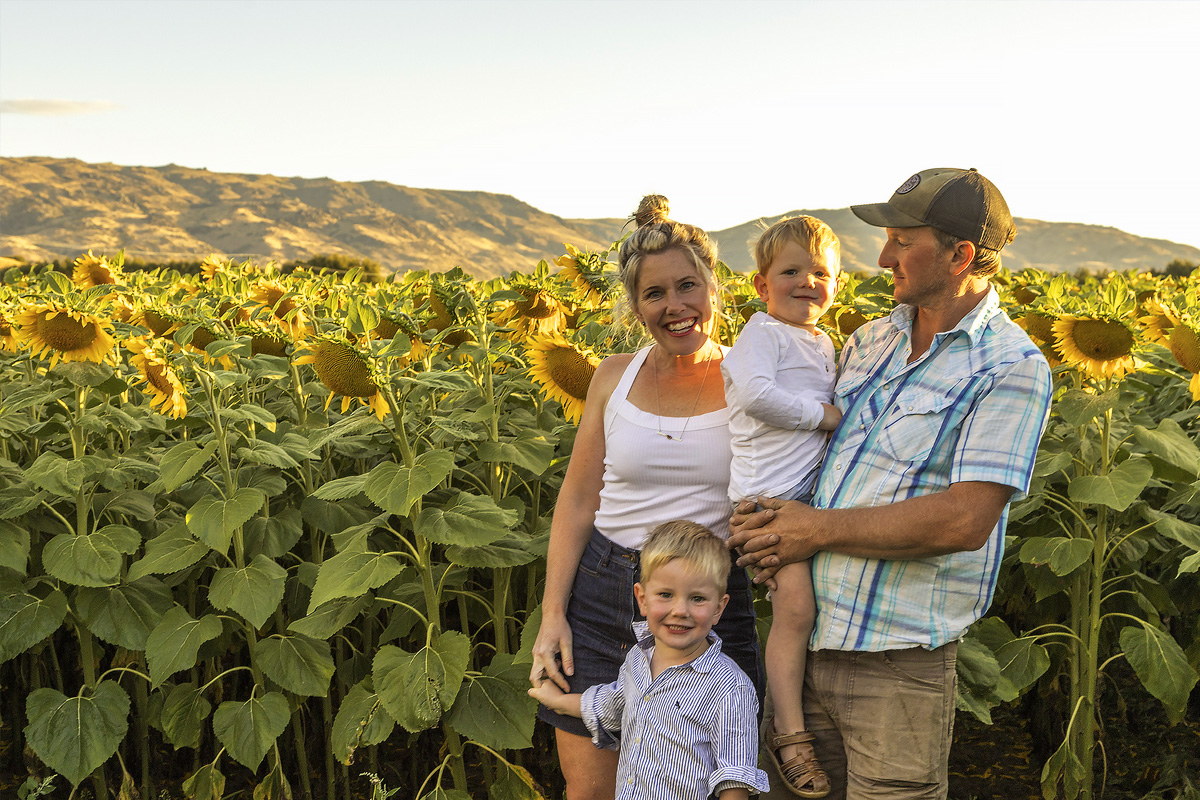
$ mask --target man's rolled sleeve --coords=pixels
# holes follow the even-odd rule
[[[602,684],[589,687],[581,696],[581,717],[592,736],[592,740],[596,747],[603,749],[619,750],[621,723],[624,704],[624,695],[619,680],[612,684]]]
[[[980,397],[963,425],[950,475],[950,482],[981,481],[1010,486],[1015,490],[1011,501],[1023,499],[1030,483],[1039,443],[1048,418],[1052,393],[1052,381],[1049,366],[1043,358],[1031,357],[1017,361],[997,374],[990,388]]]

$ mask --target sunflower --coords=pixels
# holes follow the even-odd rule
[[[89,313],[51,304],[43,304],[24,307],[16,314],[17,340],[21,346],[30,349],[35,356],[43,357],[49,353],[52,367],[59,361],[88,361],[100,363],[110,359],[115,341],[111,332],[101,319]]]
[[[13,328],[13,324],[12,320],[6,312],[0,310],[0,351],[4,351],[14,353],[20,349]]]
[[[1028,311],[1014,321],[1033,339],[1042,344],[1049,344],[1055,341],[1054,325],[1056,317],[1035,311]]]
[[[120,283],[120,268],[107,260],[104,256],[94,256],[90,249],[86,254],[75,259],[72,279],[75,284],[81,288],[89,288],[99,285]]]
[[[1146,314],[1137,320],[1142,327],[1148,339],[1163,346],[1169,346],[1168,341],[1173,328],[1180,325],[1180,320],[1170,307],[1163,303],[1156,295],[1143,300],[1141,308]]]
[[[1172,328],[1167,344],[1173,355],[1181,366],[1187,371],[1193,373],[1189,386],[1194,401],[1200,401],[1200,332],[1187,324],[1181,323]]]
[[[606,268],[612,266],[600,254],[582,251],[569,244],[564,244],[567,254],[554,259],[554,263],[562,268],[559,275],[571,283],[576,290],[582,294],[585,302],[593,306],[601,305],[607,300],[619,283],[619,278]]]
[[[1061,354],[1064,362],[1080,368],[1087,375],[1094,378],[1120,378],[1136,369],[1133,351],[1136,341],[1134,333],[1126,323],[1114,318],[1068,315],[1062,315],[1053,324],[1055,349]]]
[[[379,322],[373,330],[371,335],[376,339],[385,340],[392,340],[398,332],[407,337],[410,343],[410,350],[406,358],[408,362],[419,361],[423,359],[430,348],[428,344],[422,339],[408,322],[382,313]]]
[[[541,385],[547,396],[560,402],[567,420],[577,423],[581,419],[589,386],[600,360],[591,351],[576,347],[557,332],[528,340],[529,376]]]
[[[127,341],[125,347],[134,353],[129,362],[138,370],[133,383],[145,383],[145,391],[150,397],[150,405],[164,415],[179,419],[187,414],[186,392],[175,369],[169,362],[164,351],[159,348],[162,346],[147,337]]]
[[[494,315],[493,321],[512,330],[508,337],[514,340],[520,340],[552,334],[564,328],[566,323],[566,316],[563,304],[546,290],[535,286],[514,286],[510,289],[522,295],[526,299],[514,302],[506,308]]]
[[[232,260],[223,260],[215,253],[209,255],[201,261],[200,268],[202,276],[208,281],[212,281],[219,276],[226,276],[230,274],[232,269]]]
[[[303,310],[285,286],[274,280],[263,279],[256,282],[251,289],[251,298],[271,311],[277,323],[287,330],[294,339],[298,339],[307,332],[307,318]]]
[[[133,315],[129,320],[131,324],[139,325],[148,329],[157,338],[169,338],[178,327],[178,320],[163,308],[145,307]]]
[[[289,340],[274,332],[254,325],[240,327],[238,332],[243,335],[250,335],[251,356],[266,355],[281,357],[286,357]]]
[[[312,364],[321,383],[327,387],[331,393],[326,403],[327,409],[335,393],[343,396],[341,412],[346,413],[353,399],[357,398],[365,405],[371,408],[381,421],[387,413],[389,407],[376,382],[366,358],[348,343],[339,340],[323,339],[308,346],[309,354],[295,360],[295,364]]]

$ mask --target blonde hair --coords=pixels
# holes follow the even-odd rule
[[[719,595],[725,595],[730,567],[730,556],[726,544],[708,528],[695,522],[677,520],[661,524],[651,531],[641,550],[640,561],[640,579],[643,584],[651,578],[655,570],[676,559],[683,559],[717,587]]]
[[[709,291],[720,298],[714,270],[717,260],[717,246],[702,229],[669,219],[669,200],[663,195],[646,195],[630,219],[638,226],[622,244],[618,252],[618,263],[620,275],[629,304],[636,306],[639,274],[642,260],[645,256],[674,249],[681,251],[690,259]]]
[[[759,274],[766,275],[768,268],[790,240],[804,246],[813,257],[822,255],[832,247],[836,261],[840,264],[840,241],[831,228],[821,220],[810,216],[798,216],[796,217],[785,217],[763,230],[754,245],[754,256]]]

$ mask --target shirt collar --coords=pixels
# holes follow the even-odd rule
[[[701,656],[681,666],[691,667],[696,672],[707,673],[711,670],[722,649],[722,639],[711,629],[706,638],[711,644]],[[633,621],[632,627],[639,648],[648,660],[650,651],[654,648],[654,639],[649,630],[648,621]]]
[[[954,332],[961,332],[966,335],[970,346],[974,346],[994,315],[1000,311],[998,294],[994,287],[989,287],[988,293],[955,327],[948,331],[935,334],[934,339],[939,340]],[[889,320],[893,326],[907,334],[911,338],[915,307],[907,304],[900,304],[895,307],[889,316]]]

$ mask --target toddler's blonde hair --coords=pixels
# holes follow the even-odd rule
[[[661,524],[652,530],[641,550],[640,563],[640,579],[643,584],[651,578],[655,570],[676,559],[683,559],[718,588],[718,595],[725,595],[730,567],[730,557],[727,545],[708,528],[695,522],[677,520]]]
[[[821,220],[810,216],[783,217],[764,230],[754,244],[754,254],[758,273],[765,276],[770,265],[790,240],[804,246],[813,257],[822,255],[832,247],[835,263],[829,265],[833,270],[840,267],[840,241],[831,228]]]

